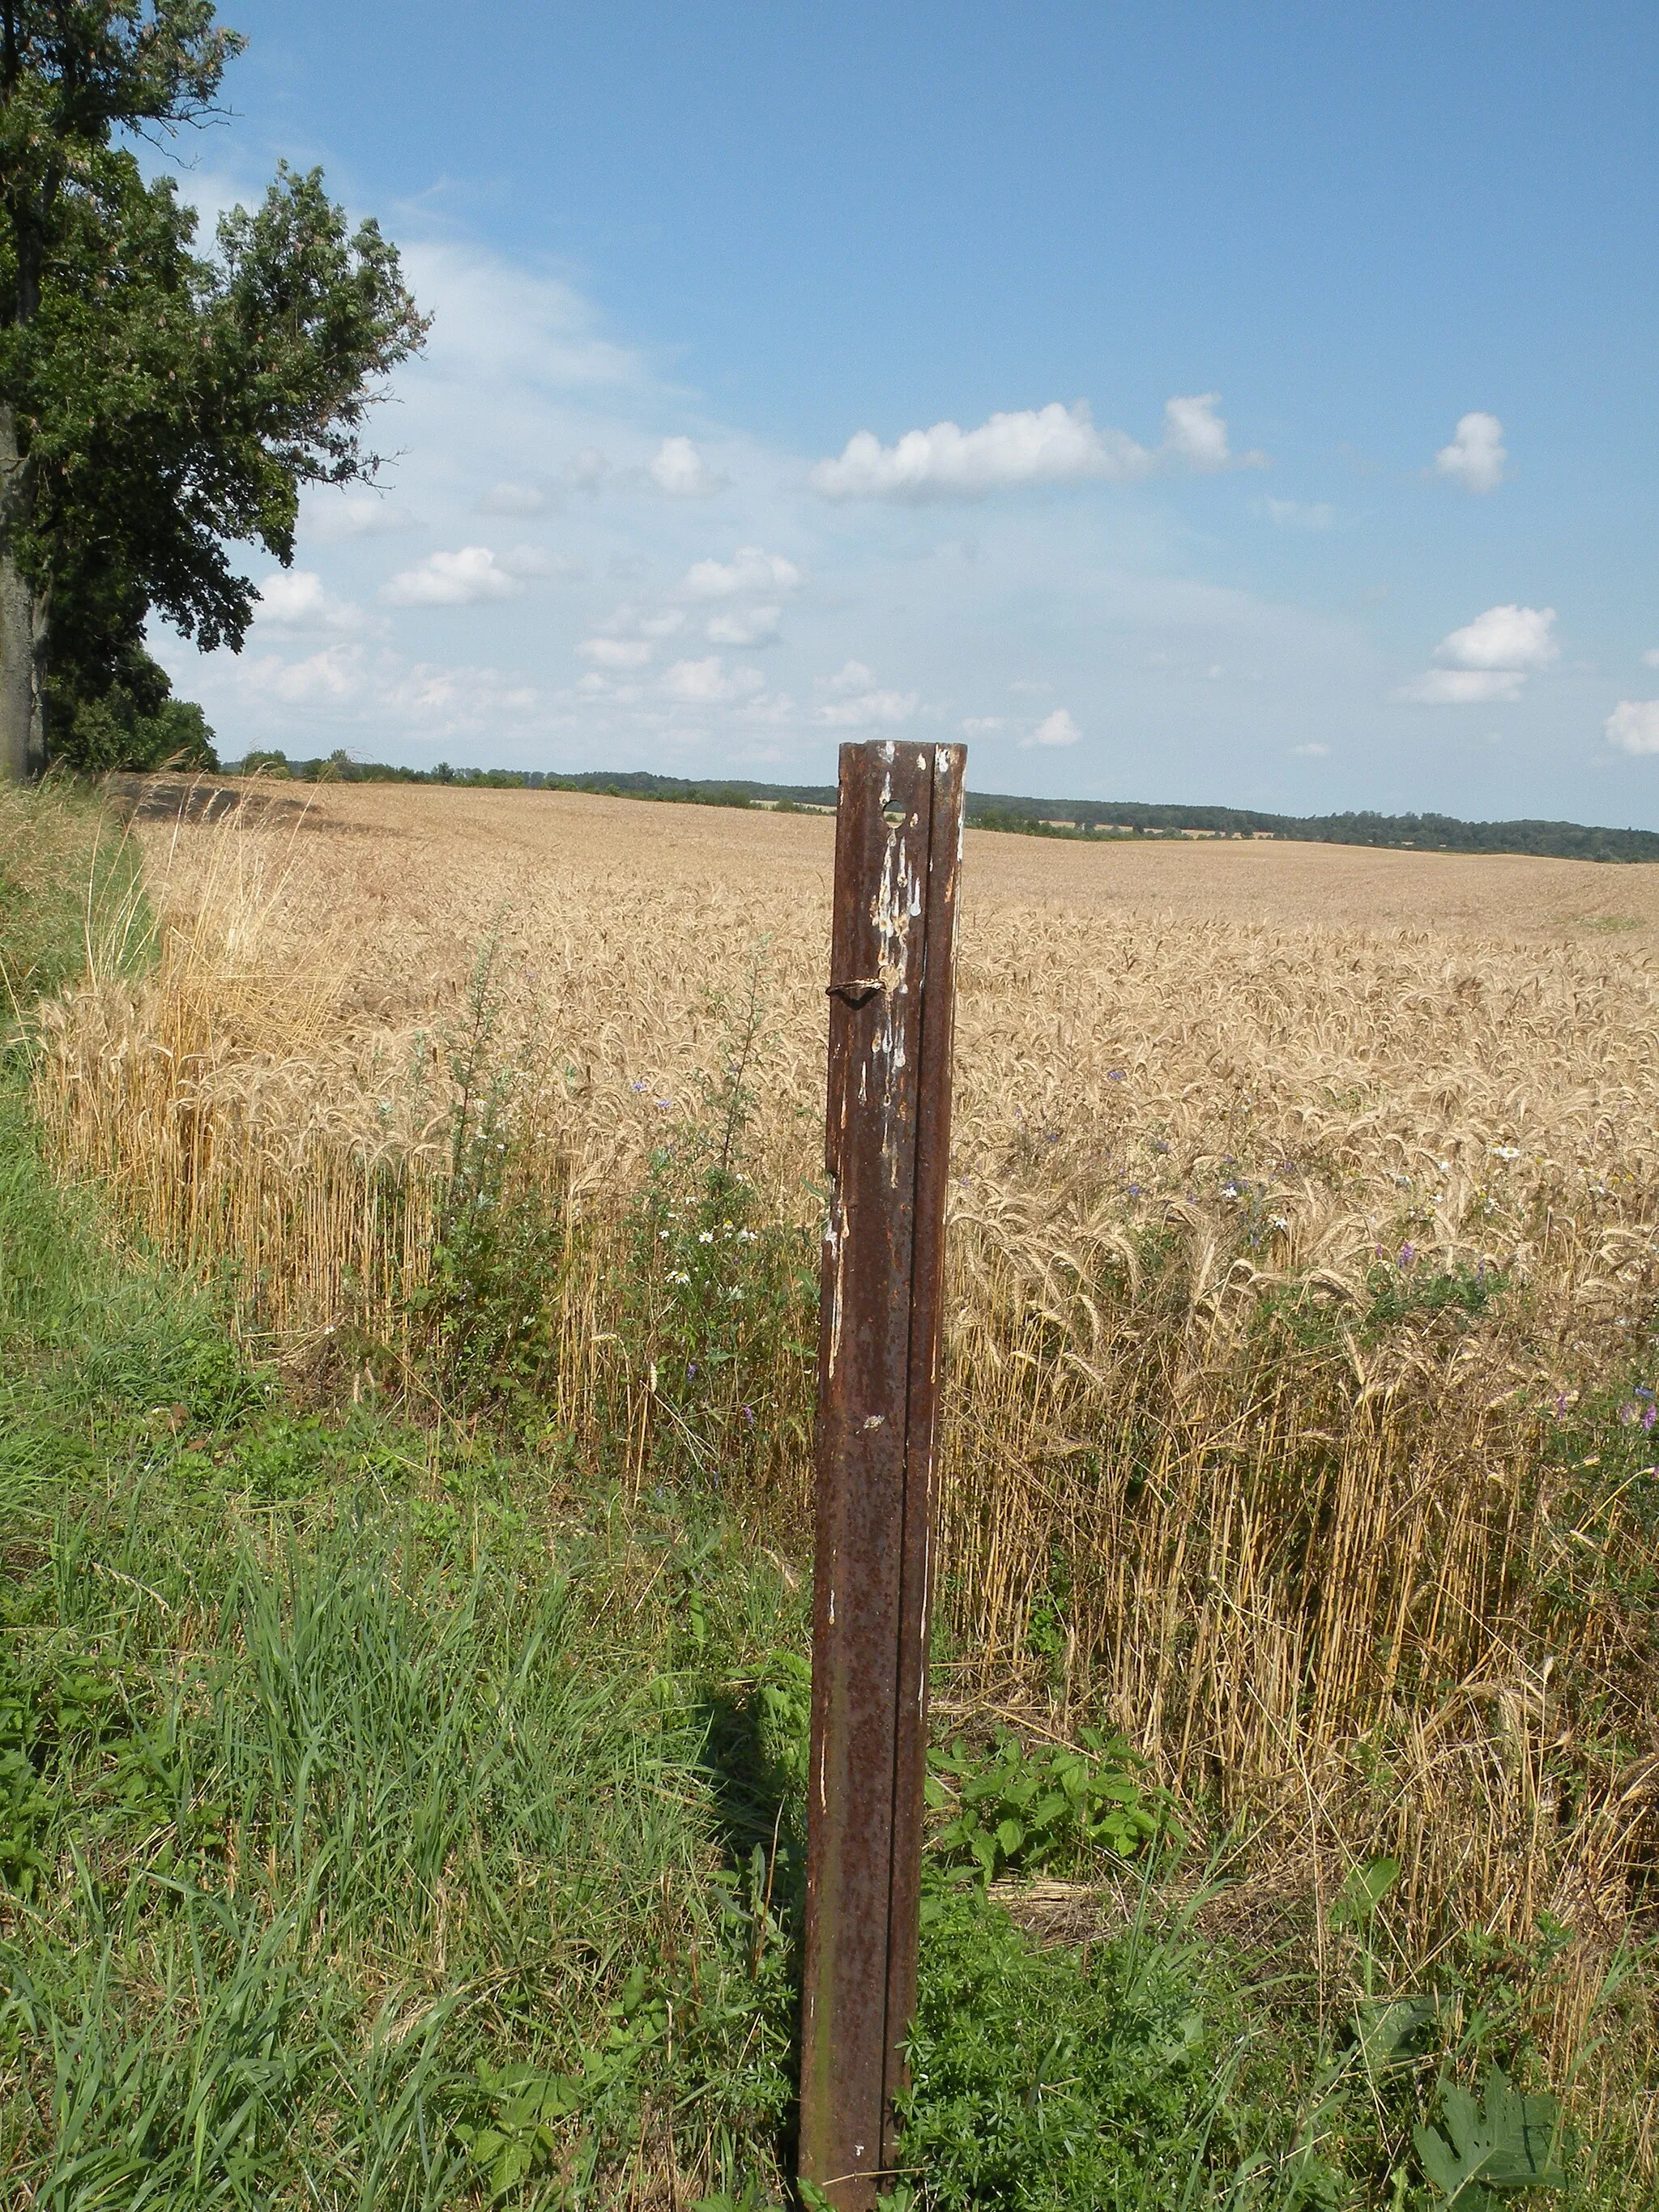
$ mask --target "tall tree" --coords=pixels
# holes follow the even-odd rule
[[[285,565],[291,561],[300,487],[371,477],[380,463],[362,441],[365,415],[391,370],[420,347],[427,327],[403,281],[397,251],[369,221],[352,233],[317,173],[281,168],[259,207],[223,217],[211,257],[195,252],[196,219],[167,177],[146,183],[128,141],[198,120],[211,112],[225,67],[244,42],[216,23],[212,0],[0,0],[0,774],[38,774],[63,729],[118,729],[128,711],[155,717],[167,688],[141,646],[152,607],[206,648],[242,642],[258,594],[229,562],[228,543],[258,544]],[[103,719],[76,720],[87,702],[104,702]]]

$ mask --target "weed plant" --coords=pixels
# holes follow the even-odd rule
[[[1028,1750],[1009,1730],[1000,1730],[988,1751],[973,1752],[960,1740],[930,1753],[926,1788],[928,1806],[948,1815],[933,1840],[942,1863],[975,1872],[986,1889],[1000,1875],[1077,1869],[1105,1851],[1127,1861],[1157,1846],[1178,1848],[1184,1838],[1170,1800],[1146,1777],[1144,1762],[1122,1739],[1085,1725],[1075,1746],[1042,1746]]]
[[[556,1392],[557,1307],[565,1277],[568,1237],[560,1166],[537,1159],[529,1106],[532,1077],[501,1058],[498,1041],[501,1005],[499,935],[486,941],[469,984],[463,1028],[448,1041],[446,1054],[450,1085],[447,1169],[435,1212],[429,1261],[421,1280],[404,1295],[404,1314],[412,1325],[410,1351],[436,1402],[463,1415],[487,1411],[532,1431],[542,1425],[539,1408]]]
[[[641,1463],[660,1480],[683,1479],[758,1498],[783,1491],[809,1453],[817,1340],[817,1243],[808,1231],[780,1220],[750,1175],[746,1144],[756,1103],[750,1079],[766,1018],[762,993],[763,951],[752,957],[744,998],[734,1012],[719,1002],[710,1010],[726,1032],[718,1072],[703,1085],[700,1113],[680,1121],[651,1154],[641,1188],[628,1217],[629,1265],[622,1327],[632,1375],[644,1375]]]
[[[917,2024],[909,2046],[913,2082],[902,2100],[904,2157],[922,2203],[953,2212],[992,2206],[1063,2212],[1089,2205],[1103,2212],[1212,2201],[1227,2188],[1227,2142],[1213,2140],[1236,2069],[1236,2024],[1206,2018],[1198,1948],[1176,1937],[1148,1942],[1139,1930],[1081,1951],[1069,1946],[1034,1947],[1000,1905],[956,1893],[940,1899],[928,1928]]]

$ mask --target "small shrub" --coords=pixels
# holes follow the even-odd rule
[[[1162,1836],[1176,1840],[1181,1834],[1166,1796],[1139,1771],[1143,1764],[1121,1738],[1085,1729],[1081,1751],[1058,1745],[1028,1753],[1012,1735],[1001,1735],[988,1755],[976,1756],[960,1742],[930,1753],[927,1791],[928,1805],[951,1815],[932,1840],[941,1862],[969,1875],[976,1871],[984,1887],[1006,1872],[1032,1874],[1104,1852],[1125,1860],[1139,1855]]]

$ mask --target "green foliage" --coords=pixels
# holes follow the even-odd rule
[[[808,1386],[815,1322],[811,1248],[806,1236],[769,1220],[751,1182],[741,1170],[726,1168],[702,1132],[687,1127],[655,1152],[632,1225],[633,1273],[628,1316],[630,1342],[651,1380],[653,1462],[659,1468],[718,1486],[761,1479],[781,1455],[807,1448]]]
[[[1370,1269],[1366,1279],[1369,1298],[1364,1321],[1368,1332],[1378,1333],[1407,1319],[1445,1313],[1475,1320],[1510,1291],[1510,1278],[1502,1270],[1461,1261],[1449,1268],[1434,1270],[1413,1266],[1409,1245],[1403,1248],[1404,1263],[1398,1267],[1376,1266]]]
[[[1498,2197],[1523,2189],[1561,2186],[1566,2179],[1559,2106],[1553,2095],[1522,2094],[1496,2064],[1488,2070],[1482,2102],[1455,2083],[1445,2088],[1441,2106],[1444,2136],[1428,2125],[1415,2129],[1414,2139],[1425,2176],[1447,2204],[1465,2212],[1495,2212]]]
[[[218,769],[212,732],[199,705],[172,697],[167,674],[137,647],[121,657],[121,674],[82,696],[73,679],[79,675],[70,653],[58,653],[49,693],[53,759],[87,775],[109,769],[144,770],[171,767],[191,771]],[[94,671],[92,683],[97,685],[102,671]]]
[[[88,796],[55,782],[28,798],[0,795],[0,1054],[27,1046],[35,1001],[54,998],[84,971],[90,944],[105,971],[136,975],[147,963],[154,941],[152,919],[142,890],[138,849]]]
[[[568,1241],[561,1188],[538,1171],[524,1135],[530,1079],[516,1068],[500,1066],[495,1052],[500,1015],[499,940],[493,936],[479,956],[470,986],[465,1027],[448,1042],[447,1060],[453,1087],[449,1170],[427,1281],[409,1299],[409,1312],[432,1384],[441,1402],[460,1411],[485,1407],[536,1424],[538,1395],[549,1379],[556,1352],[556,1311]]]
[[[1122,800],[1035,800],[983,793],[970,794],[966,806],[969,826],[1060,836],[1106,833],[1157,838],[1196,835],[1217,838],[1268,837],[1370,848],[1539,854],[1602,861],[1643,861],[1659,858],[1659,833],[1536,820],[1471,822],[1436,814],[1389,817],[1370,811],[1300,817],[1208,805],[1187,805]]]
[[[1077,1868],[1096,1854],[1132,1859],[1159,1838],[1179,1841],[1181,1832],[1166,1795],[1145,1779],[1141,1762],[1121,1738],[1085,1728],[1079,1750],[1062,1746],[1024,1747],[1011,1733],[1000,1735],[988,1753],[975,1754],[960,1741],[929,1753],[927,1795],[929,1806],[951,1815],[932,1838],[932,1847],[945,1864],[977,1875],[985,1887],[1006,1873],[1033,1874],[1060,1866]]]
[[[1327,1914],[1328,1924],[1335,1929],[1367,1923],[1398,1879],[1401,1866],[1397,1857],[1380,1856],[1363,1863],[1352,1869]]]
[[[644,1968],[636,1965],[606,2012],[603,2038],[582,2052],[576,2070],[558,2074],[521,2064],[497,2069],[481,2061],[477,2071],[479,2093],[490,2114],[487,2125],[457,2124],[456,2134],[483,2174],[493,2199],[507,2196],[527,2179],[561,2166],[569,2193],[577,2197],[591,2181],[605,2122],[619,2103],[632,2108],[639,2074],[669,2039],[672,2016],[671,2000],[648,1990]]]
[[[68,9],[26,3],[9,10],[0,100],[0,389],[7,395],[6,496],[0,516],[0,559],[28,580],[37,635],[64,643],[51,693],[64,757],[82,766],[144,765],[205,741],[205,724],[144,696],[143,623],[154,607],[204,646],[240,645],[258,592],[226,556],[225,541],[256,542],[284,563],[291,559],[299,486],[371,476],[378,464],[360,442],[364,411],[390,370],[420,346],[426,326],[403,284],[396,252],[369,222],[351,231],[314,173],[281,169],[260,205],[222,218],[211,258],[193,251],[196,219],[167,176],[148,182],[118,134],[145,121],[167,128],[206,112],[240,40],[216,27],[207,0],[106,1]]]
[[[0,1644],[0,1884],[27,1898],[32,1893],[47,1863],[39,1845],[53,1812],[51,1800],[44,1786],[34,1758],[37,1732],[33,1697],[17,1674],[9,1653]]]
[[[1029,2208],[1029,2212],[1097,2211],[1186,2201],[1182,2190],[1201,2184],[1217,2107],[1224,2098],[1230,2073],[1200,1987],[1195,1947],[1184,1941],[1150,1942],[1141,1930],[1092,1948],[1086,1960],[1071,1948],[1036,1948],[999,1905],[974,1891],[945,1895],[924,1942],[917,2022],[908,2046],[913,2084],[900,2100],[903,2161],[930,2208]]]

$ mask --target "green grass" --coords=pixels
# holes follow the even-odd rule
[[[457,2127],[488,2113],[479,2072],[513,2064],[584,2075],[614,2041],[621,1994],[638,1973],[678,2013],[677,2050],[640,2039],[576,2107],[558,2151],[605,2172],[672,2130],[711,2179],[734,2186],[773,2167],[789,2100],[791,2014],[775,1916],[763,1927],[740,1880],[750,1834],[710,1763],[710,1623],[733,1675],[803,1633],[799,1594],[748,1556],[733,1529],[665,1506],[629,1516],[604,1492],[553,1498],[533,1466],[434,1455],[427,1437],[374,1418],[300,1419],[231,1354],[210,1310],[112,1258],[83,1211],[58,1200],[33,1158],[12,1099],[5,1133],[3,1332],[7,1569],[0,1691],[16,1782],[1,1850],[10,1877],[0,2046],[9,2062],[0,2169],[48,2205],[456,2203],[471,2163]]]

